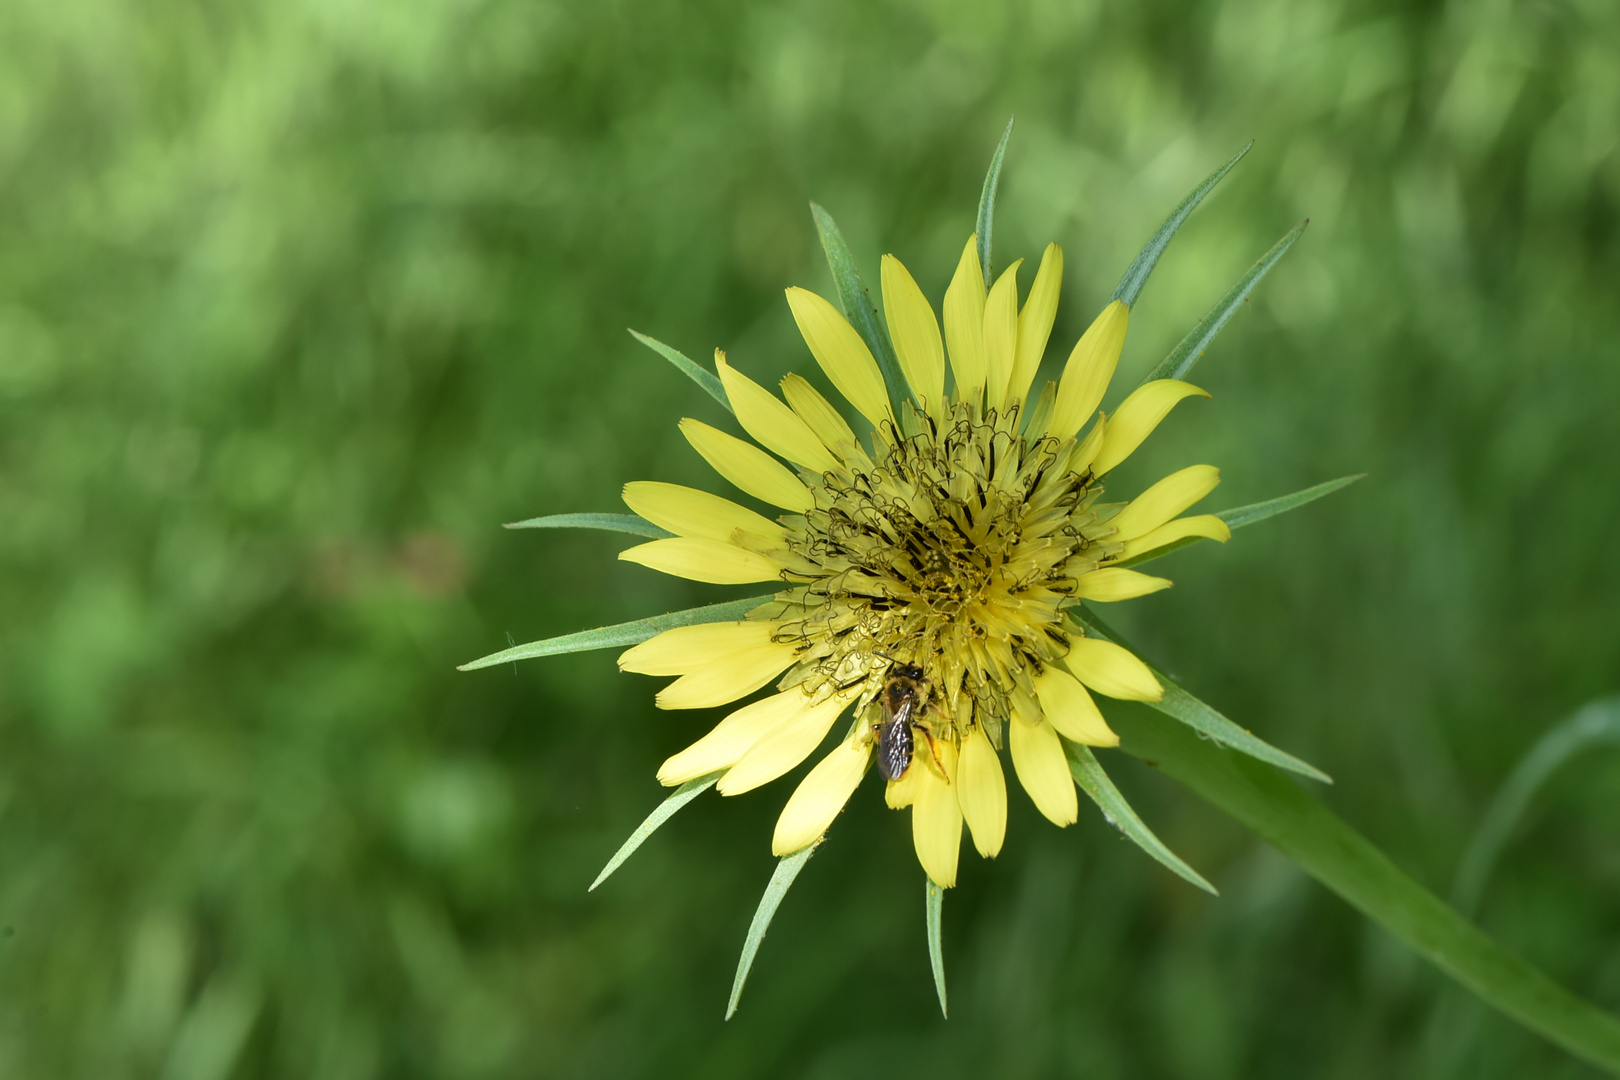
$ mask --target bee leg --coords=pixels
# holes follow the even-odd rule
[[[940,776],[949,783],[950,779],[944,766],[941,754],[930,725],[922,721],[914,723],[915,728],[922,732],[928,744],[933,761]]]

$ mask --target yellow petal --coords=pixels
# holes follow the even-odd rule
[[[920,776],[927,768],[909,768],[899,779],[886,783],[885,800],[890,809],[900,809],[913,805],[916,798]]]
[[[943,889],[953,887],[956,881],[963,817],[953,785],[927,764],[915,761],[910,772],[919,773],[915,801],[912,806],[913,841],[921,864],[931,880]],[[949,743],[939,742],[939,748],[947,778],[955,775],[955,748]]]
[[[1070,773],[1058,733],[1053,724],[1046,722],[1032,724],[1015,712],[1009,726],[1009,742],[1014,768],[1020,782],[1039,811],[1056,825],[1062,827],[1075,823],[1078,815],[1078,801],[1074,782]]]
[[[1106,567],[1082,575],[1078,578],[1075,598],[1103,602],[1111,602],[1137,598],[1171,587],[1173,583],[1168,579],[1146,575],[1126,568]]]
[[[1038,433],[1047,429],[1056,397],[1057,383],[1053,380],[1047,380],[1039,397],[1028,411],[1028,430]]]
[[[751,747],[718,783],[717,788],[722,795],[735,795],[751,790],[779,777],[801,763],[823,740],[834,721],[851,699],[851,695],[846,693],[833,696],[813,704],[769,732]]]
[[[858,445],[855,435],[838,411],[802,376],[790,373],[781,380],[781,389],[789,405],[817,435],[825,445],[836,449],[843,443]]]
[[[1078,743],[1094,746],[1118,746],[1120,739],[1108,725],[1088,692],[1071,674],[1058,668],[1049,666],[1035,681],[1036,692],[1043,715],[1062,736]]]
[[[1084,438],[1076,446],[1069,461],[1069,471],[1076,473],[1084,473],[1095,459],[1101,448],[1106,432],[1107,416],[1099,411],[1095,422]]]
[[[785,546],[787,533],[783,527],[755,512],[716,495],[696,489],[662,482],[636,481],[625,484],[622,499],[632,511],[654,524],[679,535],[729,542],[740,532],[762,546]]]
[[[756,442],[784,458],[815,472],[838,469],[839,462],[805,422],[786,405],[767,390],[735,370],[726,360],[723,352],[716,349],[715,358],[718,372],[739,423]]]
[[[648,542],[620,552],[619,559],[646,566],[664,573],[692,580],[720,584],[739,584],[782,580],[783,568],[769,558],[728,543],[698,538],[676,537]]]
[[[1023,260],[1019,259],[1006,269],[989,292],[984,309],[983,339],[986,368],[987,408],[1004,409],[1007,401],[1007,390],[1016,355],[1018,315],[1017,272]]]
[[[997,755],[982,728],[974,727],[962,743],[956,781],[957,797],[964,820],[968,826],[976,848],[982,857],[996,857],[1004,842],[1007,808],[1004,775]]]
[[[1220,482],[1220,471],[1212,465],[1193,465],[1163,478],[1134,499],[1109,522],[1117,531],[1111,539],[1125,541],[1145,535],[1181,513],[1209,494]],[[1105,439],[1105,449],[1111,438],[1112,429]]]
[[[1010,402],[1026,399],[1046,348],[1059,303],[1063,268],[1063,255],[1060,247],[1053,243],[1048,245],[1028,297],[1018,318],[1016,355],[1006,399]],[[1036,431],[1045,430],[1046,422],[1036,424],[1033,418],[1030,426]]]
[[[680,429],[691,444],[720,475],[740,489],[772,505],[794,512],[803,512],[813,507],[813,499],[808,489],[784,466],[755,446],[694,419],[686,418],[680,422]]]
[[[943,419],[944,357],[940,330],[933,310],[912,277],[900,261],[892,255],[884,255],[881,264],[881,286],[886,320],[902,372],[927,413],[937,419]]]
[[[1223,543],[1230,539],[1230,527],[1216,515],[1199,515],[1171,520],[1141,537],[1125,542],[1124,549],[1118,557],[1122,561],[1189,537],[1204,537]]]
[[[951,368],[955,378],[955,400],[960,401],[977,400],[985,385],[986,375],[983,335],[983,323],[986,295],[981,266],[977,255],[976,234],[969,238],[945,297],[944,308],[945,337]]]
[[[1093,471],[1101,477],[1133,453],[1179,401],[1189,396],[1209,397],[1208,393],[1193,385],[1177,380],[1162,379],[1145,383],[1132,392],[1113,414],[1102,448],[1093,464]]]
[[[789,287],[786,294],[796,322],[813,355],[832,383],[847,400],[880,431],[885,419],[892,421],[887,394],[878,365],[857,332],[834,306],[819,295],[797,287]]]
[[[1148,667],[1132,653],[1117,644],[1096,638],[1078,637],[1071,639],[1071,649],[1065,660],[1069,670],[1085,685],[1109,697],[1127,700],[1156,701],[1163,697],[1163,689]]]
[[[1116,367],[1123,346],[1129,319],[1129,309],[1123,302],[1115,300],[1104,309],[1085,332],[1070,354],[1061,379],[1049,433],[1060,440],[1076,435],[1083,424],[1098,408]]]
[[[731,654],[769,644],[781,624],[762,621],[717,622],[672,628],[620,654],[617,665],[624,671],[650,675],[681,675]]]
[[[729,703],[756,691],[792,664],[797,650],[794,644],[772,642],[718,657],[685,674],[658,693],[655,702],[660,709],[709,708]]]
[[[703,738],[665,761],[657,774],[658,781],[665,786],[674,786],[733,765],[762,737],[809,706],[811,700],[801,689],[795,688],[749,704],[731,713]]]
[[[870,744],[859,740],[844,740],[804,777],[783,808],[773,835],[773,854],[780,857],[800,850],[823,835],[855,790],[867,769],[871,751]]]

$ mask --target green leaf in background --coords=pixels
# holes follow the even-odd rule
[[[724,1019],[729,1020],[736,1011],[744,985],[761,942],[777,909],[794,881],[821,841],[818,840],[797,852],[781,858],[763,895],[750,925],[734,980],[733,986]]]
[[[925,875],[925,887],[926,923],[931,968],[943,1017],[948,1018],[948,1006],[941,936],[942,928],[942,904],[945,891]]]
[[[1122,301],[1128,306],[1133,306],[1158,260],[1179,228],[1202,200],[1254,145],[1252,140],[1230,159],[1202,182],[1175,208],[1128,267],[1111,298]]]
[[[897,421],[904,415],[902,404],[911,394],[901,371],[885,325],[880,319],[842,235],[829,213],[817,203],[811,202],[811,209],[820,240],[833,277],[840,306],[845,316],[860,335],[880,367],[894,415]]]
[[[506,529],[564,529],[569,528],[592,529],[636,535],[658,539],[671,537],[673,534],[634,514],[576,513],[543,516],[505,524]]]
[[[1610,1071],[1620,1073],[1620,1020],[1569,992],[1531,965],[1511,954],[1457,912],[1405,874],[1381,850],[1322,805],[1276,767],[1204,739],[1182,724],[1170,723],[1141,704],[1105,701],[1107,720],[1122,739],[1121,749],[1153,765],[1248,827],[1310,874],[1489,1004],[1576,1055]]]
[[[1108,820],[1150,856],[1187,881],[1213,895],[1218,895],[1218,890],[1171,851],[1143,822],[1106,774],[1089,747],[1062,739],[1070,770],[1078,787],[1093,800]]]
[[[992,233],[995,204],[1005,152],[1015,123],[1015,117],[1010,118],[992,158],[983,183],[976,221],[977,251],[986,288],[991,288],[994,284],[992,268]]]
[[[522,644],[459,666],[457,670],[470,671],[517,660],[636,644],[674,627],[740,619],[754,608],[771,601],[773,596],[763,595],[679,611],[643,619]]]
[[[651,337],[630,328],[629,333],[643,344],[665,358],[702,388],[729,411],[733,411],[719,378],[679,351]]]
[[[1217,512],[1216,516],[1234,530],[1300,507],[1344,488],[1366,476],[1360,473],[1321,483],[1300,491],[1261,502]],[[1133,567],[1165,556],[1206,539],[1202,537],[1188,537],[1117,563],[1121,567]]]
[[[661,803],[630,836],[618,850],[588,888],[588,892],[593,891],[621,865],[664,823],[686,804],[717,782],[726,770],[721,770],[683,783]]]
[[[1145,376],[1144,382],[1159,379],[1184,379],[1211,342],[1262,279],[1298,239],[1310,222],[1307,218],[1294,227],[1260,258],[1240,280],[1232,287],[1166,357]]]

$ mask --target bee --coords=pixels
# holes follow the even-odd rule
[[[943,776],[944,769],[930,725],[922,717],[933,710],[930,701],[932,686],[919,665],[893,663],[879,697],[883,717],[873,725],[877,735],[877,763],[880,774],[888,781],[898,780],[908,771],[914,755],[915,733],[920,731],[928,741],[931,753]]]

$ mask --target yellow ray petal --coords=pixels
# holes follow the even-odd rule
[[[731,713],[703,738],[666,760],[656,776],[662,785],[673,786],[733,765],[762,737],[809,706],[811,699],[801,690],[797,688],[751,703]]]
[[[796,651],[794,644],[772,642],[719,657],[685,674],[658,693],[654,702],[661,709],[709,708],[735,701],[759,689],[792,664]]]
[[[1117,557],[1122,561],[1189,537],[1204,537],[1223,543],[1230,539],[1230,527],[1216,515],[1198,515],[1171,520],[1141,537],[1125,542],[1124,549]]]
[[[781,857],[800,850],[823,835],[855,790],[867,769],[871,751],[870,744],[857,740],[845,739],[808,773],[787,801],[779,817],[773,836],[773,854]]]
[[[1099,411],[1094,423],[1083,439],[1076,445],[1069,462],[1069,470],[1075,473],[1084,473],[1091,465],[1101,448],[1106,432],[1106,415]]]
[[[913,839],[919,860],[930,879],[941,888],[953,887],[956,881],[963,817],[953,784],[939,775],[930,764],[915,760],[910,771],[919,774],[912,811]],[[950,743],[940,742],[939,749],[947,777],[954,777],[956,770],[956,750]]]
[[[718,372],[739,423],[756,442],[784,458],[815,472],[838,469],[839,462],[805,422],[786,405],[767,390],[735,370],[726,360],[723,352],[716,349],[715,358]]]
[[[740,489],[772,505],[794,512],[803,512],[813,507],[813,499],[808,489],[784,466],[755,446],[694,419],[684,418],[678,426],[690,443],[719,474]]]
[[[770,644],[781,624],[761,620],[711,623],[672,628],[627,650],[618,657],[618,666],[624,671],[650,675],[681,675],[734,653]]]
[[[1062,827],[1075,823],[1078,815],[1078,801],[1074,782],[1068,769],[1058,732],[1052,723],[1046,722],[1032,724],[1015,711],[1009,726],[1009,742],[1014,768],[1020,782],[1039,811],[1056,825]]]
[[[740,532],[764,547],[785,546],[787,533],[783,527],[755,512],[711,493],[679,485],[649,481],[636,481],[625,484],[622,499],[632,511],[654,524],[679,535],[729,542]]]
[[[1048,245],[1027,299],[1018,318],[1016,355],[1007,392],[1008,402],[1026,400],[1048,342],[1060,298],[1063,267],[1063,255],[1060,247],[1054,243]],[[1032,418],[1031,427],[1036,431],[1045,430],[1046,422],[1036,423]]]
[[[1108,725],[1088,692],[1072,674],[1050,665],[1035,681],[1036,694],[1044,716],[1060,734],[1074,742],[1094,746],[1118,746],[1120,739]]]
[[[982,857],[992,858],[998,854],[1004,842],[1007,808],[1004,775],[997,755],[981,727],[974,727],[964,740],[961,748],[956,782],[957,796],[963,818],[968,826],[976,848]]]
[[[951,369],[955,378],[955,401],[975,401],[982,393],[986,379],[983,333],[983,323],[986,295],[981,266],[977,255],[976,234],[969,238],[945,297],[944,306],[945,337]]]
[[[648,542],[620,552],[620,560],[640,564],[667,574],[697,581],[720,584],[739,584],[782,580],[783,568],[771,559],[728,543],[698,538],[677,537]]]
[[[1057,384],[1054,380],[1047,380],[1037,400],[1030,406],[1026,400],[1029,420],[1027,429],[1037,433],[1045,431],[1049,424],[1056,396]]]
[[[808,707],[766,734],[746,752],[718,783],[717,788],[722,795],[735,795],[751,790],[779,777],[801,763],[825,737],[832,724],[852,698],[850,692],[827,698]]]
[[[1004,410],[1007,400],[1007,389],[1014,365],[1017,343],[1018,311],[1017,272],[1023,262],[1019,259],[1006,269],[989,292],[984,308],[983,338],[986,372],[986,408]]]
[[[885,802],[892,809],[901,809],[911,806],[915,801],[921,772],[928,771],[924,768],[910,768],[898,779],[887,783],[885,789]]]
[[[943,419],[944,357],[940,330],[933,310],[912,277],[900,261],[892,255],[884,255],[881,264],[881,286],[886,320],[902,372],[927,413],[937,419]]]
[[[781,380],[781,387],[784,397],[790,406],[818,436],[824,444],[836,450],[843,444],[858,446],[855,435],[839,412],[802,376],[790,373]]]
[[[1071,352],[1062,375],[1048,433],[1061,440],[1076,434],[1086,419],[1096,411],[1116,368],[1128,327],[1129,310],[1123,302],[1115,300],[1098,315]]]
[[[1182,381],[1164,379],[1145,383],[1132,392],[1113,414],[1102,448],[1093,464],[1093,471],[1101,477],[1133,453],[1179,401],[1189,396],[1210,396],[1206,391]]]
[[[1113,602],[1136,598],[1169,588],[1173,584],[1170,580],[1116,567],[1105,567],[1082,575],[1078,578],[1075,598],[1103,602]]]
[[[1085,685],[1107,696],[1127,700],[1156,701],[1163,697],[1163,689],[1146,665],[1132,653],[1117,644],[1096,638],[1076,637],[1071,639],[1071,649],[1065,661],[1070,671]]]
[[[789,287],[786,292],[794,318],[811,352],[832,383],[847,400],[881,432],[884,419],[893,421],[881,372],[867,347],[855,330],[835,307],[821,296],[798,287]]]
[[[1220,482],[1220,471],[1212,465],[1194,465],[1182,469],[1163,478],[1134,499],[1111,520],[1117,532],[1111,539],[1125,541],[1145,535],[1181,513],[1209,494]],[[1105,450],[1111,436],[1111,428],[1110,437],[1105,437]]]

